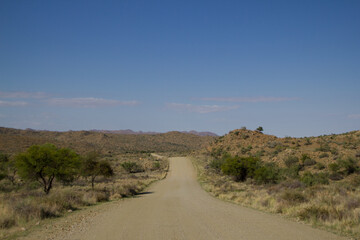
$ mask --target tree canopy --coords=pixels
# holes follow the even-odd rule
[[[54,145],[50,144],[46,144],[42,145],[34,145],[28,148],[26,152],[18,154],[16,157],[16,166],[20,177],[27,180],[34,180],[41,183],[46,194],[50,192],[53,182],[55,178],[61,181],[66,182],[72,181],[77,172],[80,165],[79,156],[72,150],[65,148],[58,148]]]
[[[82,172],[83,176],[92,178],[91,179],[91,184],[93,189],[94,188],[94,184],[96,177],[102,175],[100,176],[109,177],[114,175],[113,170],[109,162],[104,160],[100,161],[98,160],[99,156],[96,152],[91,152],[84,158],[82,164],[83,164],[82,168]]]

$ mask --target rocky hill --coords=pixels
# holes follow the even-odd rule
[[[342,134],[324,135],[325,136],[302,138],[294,138],[290,137],[280,138],[271,135],[267,135],[257,131],[253,131],[245,129],[236,129],[221,137],[216,139],[206,150],[214,156],[219,156],[228,153],[232,155],[247,156],[255,156],[260,157],[265,162],[275,162],[282,166],[285,160],[291,156],[295,156],[301,159],[305,153],[307,158],[326,165],[333,162],[337,159],[347,157],[360,158],[360,131],[354,131]]]

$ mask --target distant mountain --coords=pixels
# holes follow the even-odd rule
[[[123,130],[98,130],[94,129],[89,131],[96,132],[106,133],[119,134],[125,134],[144,135],[149,135],[162,134],[164,133],[158,132],[153,132],[149,131],[149,132],[138,131],[134,131],[129,129]],[[216,134],[211,132],[200,132],[193,130],[191,131],[178,131],[182,133],[191,134],[199,136],[211,136],[215,137],[219,135]]]
[[[144,134],[149,135],[162,134],[159,132],[153,132],[149,131],[149,132],[138,131],[134,131],[129,129],[123,130],[100,130],[94,129],[89,131],[96,132],[106,133],[119,134],[127,134],[132,135],[130,134],[137,135],[142,135]]]
[[[212,132],[198,132],[194,130],[190,131],[182,131],[180,132],[185,133],[192,134],[200,136],[210,136],[217,137],[218,135]]]
[[[24,130],[0,127],[0,151],[10,154],[13,154],[24,151],[32,145],[39,145],[47,143],[52,143],[59,147],[66,147],[74,149],[78,153],[83,154],[92,151],[97,151],[103,154],[109,154],[113,155],[126,153],[163,152],[188,152],[198,150],[204,148],[217,138],[210,136],[203,136],[175,131],[166,133],[135,132],[130,130],[123,130],[128,134],[118,134],[122,131],[115,131],[115,134],[111,131],[98,130],[94,131],[69,131],[65,132],[45,131],[41,131],[30,129]]]

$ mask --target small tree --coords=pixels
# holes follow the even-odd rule
[[[263,132],[263,128],[264,127],[260,126],[256,129],[256,131],[261,132]]]
[[[55,145],[49,144],[45,144],[40,146],[38,145],[31,146],[25,153],[18,154],[16,157],[16,166],[20,177],[26,180],[33,180],[37,181],[42,184],[44,192],[47,194],[49,193],[52,187],[53,182],[55,178],[62,180],[66,178],[70,179],[76,171],[79,164],[79,159],[76,153],[69,149],[58,149]]]
[[[96,152],[91,152],[84,158],[83,163],[82,172],[83,176],[92,178],[91,179],[91,185],[93,190],[94,188],[94,183],[97,176],[101,176],[108,177],[113,176],[113,170],[109,162],[107,161],[100,161],[98,160],[99,156]]]
[[[144,172],[144,170],[140,165],[135,162],[124,162],[120,164],[122,165],[121,166],[129,173],[133,173]]]

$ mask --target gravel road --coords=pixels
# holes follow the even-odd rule
[[[191,162],[187,157],[170,158],[170,171],[166,179],[154,184],[145,192],[137,197],[102,206],[94,210],[91,217],[81,216],[76,217],[84,220],[71,224],[71,218],[66,221],[68,227],[59,227],[52,231],[51,237],[47,237],[41,231],[31,236],[40,239],[104,240],[131,240],[135,239],[158,240],[182,239],[191,240],[210,240],[215,239],[224,240],[228,239],[245,240],[301,240],[319,240],[346,239],[322,230],[318,230],[306,225],[290,221],[278,216],[264,213],[219,200],[212,197],[202,189],[196,180],[196,174]]]

